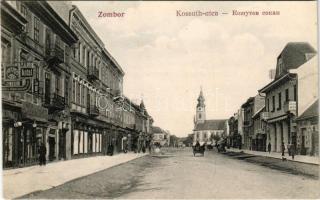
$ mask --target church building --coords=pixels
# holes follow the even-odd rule
[[[227,135],[227,120],[225,119],[213,119],[207,120],[206,117],[206,112],[205,99],[203,95],[202,88],[199,95],[199,96],[197,100],[198,102],[196,108],[196,114],[194,118],[194,125],[193,134],[194,136],[193,145],[195,145],[197,141],[202,145],[209,145],[214,144],[213,137],[214,139],[214,135],[218,135],[221,137],[225,132]]]

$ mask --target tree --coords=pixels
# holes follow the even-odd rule
[[[221,138],[222,137],[218,134],[214,134],[212,137],[216,144],[218,143],[218,142]]]

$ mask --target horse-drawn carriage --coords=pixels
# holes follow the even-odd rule
[[[193,147],[193,154],[195,157],[197,153],[202,155],[203,157],[204,155],[205,149],[205,145],[203,142],[202,144],[198,142],[196,142],[195,144],[194,142],[192,149]]]

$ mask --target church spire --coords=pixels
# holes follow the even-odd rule
[[[205,99],[203,95],[202,87],[200,87],[200,93],[198,99],[197,98],[198,102],[197,107],[203,107],[206,105],[204,103]]]
[[[197,104],[196,113],[195,124],[202,123],[206,120],[206,116],[205,105],[205,99],[203,95],[202,86],[200,89],[200,93],[198,99],[197,98],[198,103]]]

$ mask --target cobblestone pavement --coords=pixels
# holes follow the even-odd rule
[[[193,157],[191,149],[187,148],[186,149],[172,150],[168,153],[157,156],[150,155],[104,170],[91,175],[74,180],[62,185],[46,191],[40,191],[23,197],[26,198],[120,198],[141,199],[160,198],[164,199],[191,198],[290,198],[320,198],[320,193],[319,180],[313,177],[294,174],[289,171],[284,171],[232,158],[228,156],[216,153],[215,151],[206,151],[204,157]]]

